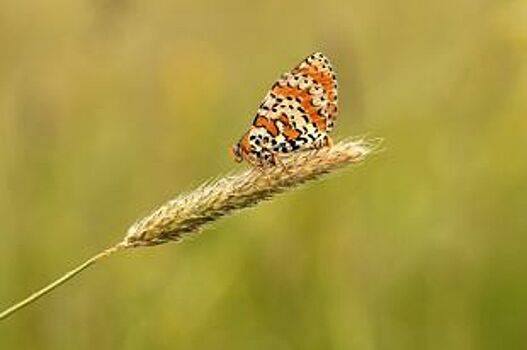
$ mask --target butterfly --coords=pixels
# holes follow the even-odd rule
[[[234,160],[238,162],[245,160],[251,164],[259,167],[275,165],[280,162],[279,156],[285,154],[301,150],[316,149],[333,145],[328,133],[332,130],[338,112],[337,103],[337,80],[331,64],[328,58],[319,51],[308,56],[289,72],[285,73],[275,82],[262,101],[255,116],[251,127],[231,149]]]

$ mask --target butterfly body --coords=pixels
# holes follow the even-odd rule
[[[305,59],[291,71],[283,75],[272,87],[263,100],[258,110],[250,128],[233,148],[233,155],[237,161],[247,160],[251,164],[259,166],[275,165],[279,155],[307,149],[317,149],[332,144],[329,135],[337,115],[337,81],[329,60],[322,53],[314,53]]]

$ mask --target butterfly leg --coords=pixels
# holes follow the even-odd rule
[[[262,169],[274,167],[279,167],[281,168],[288,173],[289,173],[287,166],[285,164],[279,156],[278,153],[274,152],[270,150],[266,150],[262,155],[259,165]]]
[[[270,173],[267,171],[271,168],[275,166],[275,159],[272,152],[263,152],[260,157],[256,158],[252,163],[254,171],[258,172],[261,177],[265,179],[267,187],[271,187]]]
[[[331,148],[333,145],[334,144],[331,138],[327,135],[326,134],[322,140],[317,140],[317,141],[314,146],[315,150],[319,150],[325,147]]]
[[[333,147],[334,143],[331,137],[330,137],[326,135],[325,144],[325,146],[329,148]]]
[[[288,174],[292,174],[291,173],[286,164],[280,158],[278,154],[273,152],[272,155],[273,159],[273,163],[277,166],[281,167],[284,172]]]

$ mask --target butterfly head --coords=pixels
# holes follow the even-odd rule
[[[244,158],[243,157],[242,150],[239,143],[237,143],[231,147],[230,150],[231,155],[236,162],[242,162]]]

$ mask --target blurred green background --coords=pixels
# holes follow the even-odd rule
[[[179,244],[137,250],[113,257],[0,325],[0,349],[527,349],[527,2],[462,0],[426,1],[357,0],[237,2],[233,1],[69,1],[3,0],[0,9],[0,309],[7,306],[98,251],[120,240],[129,224],[160,203],[206,179],[242,166],[233,164],[226,150],[248,127],[263,95],[276,78],[313,51],[320,50],[331,58],[339,76],[341,112],[333,139],[366,133],[386,138],[385,151],[362,166],[219,222],[198,237]]]

